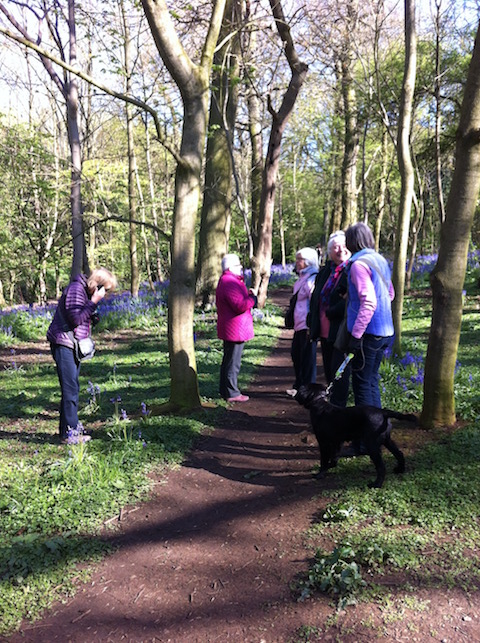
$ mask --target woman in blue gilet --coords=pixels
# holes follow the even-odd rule
[[[391,344],[394,332],[391,303],[394,297],[390,268],[385,258],[374,250],[375,244],[373,235],[369,227],[363,223],[357,223],[346,229],[346,245],[352,254],[349,266],[348,287],[347,325],[350,334],[349,351],[355,354],[351,363],[352,371],[352,386],[356,405],[369,405],[381,407],[381,401],[379,385],[379,368],[385,351]]]

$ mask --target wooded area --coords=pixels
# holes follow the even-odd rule
[[[220,257],[228,250],[238,252],[252,269],[254,285],[260,286],[260,305],[265,301],[271,264],[290,261],[299,247],[324,243],[330,232],[362,219],[375,229],[378,247],[393,263],[397,348],[400,352],[402,303],[416,255],[439,253],[444,259],[432,285],[443,283],[441,301],[452,302],[447,334],[440,332],[433,317],[423,424],[451,423],[455,416],[452,383],[461,317],[461,297],[468,248],[478,244],[477,181],[475,159],[478,152],[476,58],[472,53],[479,10],[456,0],[433,0],[429,3],[344,0],[220,0],[192,3],[143,0],[141,6],[127,1],[75,4],[74,0],[34,0],[29,6],[10,0],[0,3],[0,81],[2,88],[0,139],[2,215],[0,222],[0,306],[38,302],[57,297],[72,275],[100,264],[112,269],[135,297],[141,284],[169,280],[169,342],[172,408],[191,408],[200,404],[193,338],[194,304],[210,305],[220,271]]]

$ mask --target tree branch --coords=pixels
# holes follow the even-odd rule
[[[151,114],[154,121],[158,140],[161,144],[174,158],[178,164],[185,165],[185,161],[180,156],[178,152],[168,144],[163,136],[161,129],[161,125],[156,111],[143,101],[116,91],[98,82],[94,78],[75,68],[38,46],[27,37],[19,36],[0,26],[0,33],[4,35],[8,38],[33,50],[41,57],[42,61],[46,59],[56,64],[90,84],[106,94],[123,101],[134,105]],[[63,86],[61,86],[62,95],[65,95]],[[53,72],[57,78],[59,83],[58,75]],[[53,79],[55,77],[49,72]],[[48,72],[48,67],[46,66]]]

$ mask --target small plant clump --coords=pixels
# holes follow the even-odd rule
[[[335,598],[338,610],[355,603],[360,592],[366,585],[360,572],[359,567],[355,559],[355,552],[350,545],[346,544],[336,547],[330,555],[318,550],[315,555],[315,561],[308,571],[306,577],[298,582],[299,600],[301,601],[311,597],[314,591],[319,591],[331,595]]]

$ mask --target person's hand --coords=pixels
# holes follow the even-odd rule
[[[361,352],[362,351],[363,343],[363,338],[356,338],[351,335],[349,340],[347,353],[352,353],[355,355]]]
[[[91,301],[95,304],[97,304],[105,297],[106,293],[104,286],[100,286],[95,290],[91,297]]]
[[[255,297],[259,296],[258,295],[258,288],[250,288],[249,291],[249,293]]]

